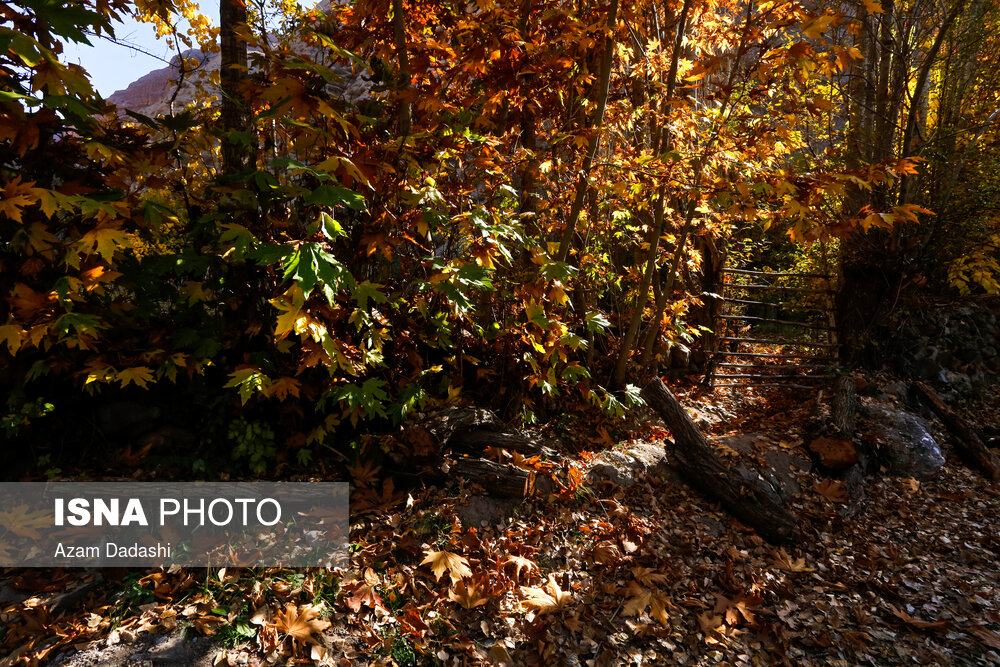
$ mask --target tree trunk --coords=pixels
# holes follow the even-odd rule
[[[230,176],[249,169],[252,164],[254,148],[241,134],[248,134],[251,129],[251,111],[239,88],[248,70],[248,55],[246,41],[237,34],[240,26],[247,26],[247,10],[243,0],[220,0],[220,93],[221,99],[220,124],[223,134],[221,145],[222,173]]]
[[[779,543],[791,537],[797,530],[797,518],[786,508],[780,483],[771,475],[738,463],[731,468],[722,463],[712,446],[700,432],[678,401],[660,379],[656,378],[644,387],[641,395],[669,426],[676,443],[672,453],[679,470],[705,494],[718,501],[733,515],[754,529],[770,542]]]
[[[839,436],[848,439],[853,437],[856,427],[858,404],[856,389],[856,384],[853,378],[849,376],[840,376],[835,383],[831,409],[832,419]]]
[[[607,26],[609,33],[605,38],[599,83],[597,107],[593,121],[594,133],[590,138],[577,184],[575,197],[557,253],[556,260],[560,262],[566,262],[577,222],[583,209],[584,200],[589,184],[589,176],[597,150],[609,93],[610,76],[615,53],[614,33],[617,23],[619,0],[612,0],[608,15]]]
[[[921,381],[912,383],[918,395],[935,413],[949,430],[953,436],[960,456],[972,466],[979,470],[984,476],[994,481],[1000,480],[1000,459],[990,451],[973,427],[959,415],[949,408],[931,388]]]
[[[399,132],[404,141],[411,131],[411,106],[406,96],[410,86],[410,75],[408,69],[408,55],[405,31],[405,15],[402,0],[392,0],[393,24],[393,32],[398,64],[397,86],[398,92],[403,98],[400,102],[399,111]]]

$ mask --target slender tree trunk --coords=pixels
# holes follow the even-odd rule
[[[240,26],[246,26],[247,10],[243,0],[220,0],[220,94],[221,98],[220,123],[223,134],[221,144],[222,174],[231,175],[247,170],[252,164],[254,148],[245,136],[251,131],[251,110],[239,88],[248,70],[247,42],[237,34]]]
[[[615,48],[614,33],[617,23],[619,0],[612,0],[609,10],[607,24],[609,32],[605,37],[598,91],[598,102],[592,125],[594,133],[589,140],[580,175],[576,185],[576,193],[557,253],[556,260],[564,263],[567,259],[576,226],[583,208],[586,192],[589,186],[589,176],[599,143],[601,127],[607,104]]]
[[[937,35],[918,72],[911,104],[909,110],[901,144],[901,157],[906,157],[911,154],[918,113],[920,108],[919,102],[923,97],[929,75],[942,45],[949,30],[963,10],[964,6],[964,0],[958,0],[940,27]],[[909,175],[904,174],[901,179],[900,194],[900,204],[907,204],[908,196]]]
[[[399,109],[399,131],[404,140],[411,133],[411,106],[407,96],[410,86],[410,75],[408,67],[408,55],[405,30],[405,16],[402,0],[392,0],[392,17],[394,41],[397,55],[398,75],[398,92],[401,97]]]
[[[665,193],[662,185],[657,194],[645,270],[637,290],[633,312],[621,344],[610,384],[613,387],[620,387],[624,382],[627,374],[628,364],[636,343],[641,325],[651,283],[656,273],[659,239],[662,234],[664,223]],[[685,0],[675,28],[674,41],[667,81],[666,93],[663,99],[664,113],[668,113],[675,86],[680,52],[682,47],[691,0]],[[653,136],[653,152],[657,153],[660,148],[669,147],[670,141],[666,128],[658,127]],[[681,249],[686,242],[688,224],[686,226],[678,243]]]

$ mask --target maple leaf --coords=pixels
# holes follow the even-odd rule
[[[468,561],[463,556],[446,551],[439,551],[427,550],[425,553],[425,558],[420,565],[429,564],[438,581],[447,571],[453,584],[465,578],[473,576],[468,566]]]
[[[806,567],[805,559],[801,557],[797,559],[793,559],[784,549],[780,549],[774,556],[777,563],[782,569],[792,572],[812,572],[815,568]]]
[[[714,615],[710,616],[704,613],[698,615],[697,619],[702,632],[707,636],[709,636],[716,632],[724,631],[724,625],[722,615]]]
[[[351,478],[354,483],[359,486],[368,486],[377,479],[378,472],[381,470],[381,466],[377,465],[371,460],[367,460],[363,462],[359,460],[352,466],[348,467],[347,471],[351,474]]]
[[[666,611],[666,602],[663,596],[652,591],[633,581],[629,585],[625,592],[630,597],[623,607],[622,614],[626,616],[640,616],[649,608],[649,616],[665,627],[669,627],[669,617]]]
[[[290,377],[283,377],[278,380],[273,382],[265,391],[266,395],[270,397],[275,397],[284,402],[289,395],[299,398],[301,386],[301,382],[294,378]]]
[[[122,389],[132,383],[141,388],[146,388],[148,382],[153,379],[152,372],[148,367],[142,366],[125,369],[116,373],[116,379],[120,381]]]
[[[825,14],[805,21],[802,25],[802,31],[805,36],[810,39],[818,39],[827,28],[836,21],[837,16],[830,14]]]
[[[846,503],[849,499],[845,488],[842,483],[836,480],[829,479],[825,479],[817,482],[813,485],[813,489],[825,497],[832,502],[837,503]]]
[[[278,631],[292,638],[293,643],[312,644],[317,642],[312,635],[321,632],[330,626],[330,621],[320,618],[321,606],[306,604],[301,609],[290,603],[285,609],[277,614],[275,618],[275,625]]]
[[[563,591],[557,582],[554,575],[549,575],[547,582],[544,587],[521,587],[521,591],[526,599],[522,601],[522,605],[543,614],[559,610],[570,604],[575,600],[569,591]]]
[[[486,604],[491,599],[488,594],[484,594],[478,585],[461,580],[448,593],[449,599],[458,603],[465,609],[471,609]]]
[[[638,582],[644,586],[652,588],[657,585],[664,585],[669,579],[668,575],[650,568],[636,566],[630,570]]]
[[[538,565],[533,561],[525,557],[513,555],[515,556],[509,556],[504,563],[505,566],[509,564],[513,565],[515,569],[515,579],[519,581],[523,572],[527,570],[529,577],[532,572],[538,572]]]
[[[3,188],[3,194],[0,198],[0,214],[18,223],[22,222],[21,209],[34,203],[38,199],[32,193],[34,182],[22,183],[20,176],[16,176]]]
[[[604,565],[611,565],[616,563],[621,559],[622,555],[616,544],[608,540],[604,540],[596,544],[592,552],[592,556],[595,562]]]
[[[367,606],[372,608],[383,607],[382,599],[375,589],[375,585],[369,584],[364,584],[359,586],[345,602],[350,609],[356,613],[361,611],[362,606]]]
[[[35,528],[43,528],[51,526],[50,519],[47,510],[40,510],[29,513],[27,505],[20,505],[7,511],[0,512],[0,526],[16,535],[35,540],[41,540],[41,535]]]
[[[15,354],[20,348],[24,337],[24,333],[20,326],[11,324],[0,326],[0,344],[6,344],[11,355]]]
[[[88,232],[80,239],[79,244],[84,252],[89,254],[95,251],[104,259],[110,263],[118,246],[127,246],[130,238],[129,234],[119,229],[108,227],[101,227]]]

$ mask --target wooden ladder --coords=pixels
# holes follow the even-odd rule
[[[710,360],[705,375],[705,384],[712,387],[781,386],[795,388],[813,388],[815,384],[831,378],[838,351],[834,302],[833,277],[827,274],[758,271],[724,268],[722,290],[723,312],[715,329],[722,333],[717,339],[718,348]],[[781,278],[806,279],[814,284],[807,287],[774,285]],[[796,294],[819,295],[804,307],[792,303],[785,297]],[[745,345],[762,344],[779,346],[780,352],[746,350]],[[804,310],[812,317],[787,319]],[[771,309],[766,312],[751,315],[755,308]],[[790,315],[779,317],[779,313],[791,311]],[[765,331],[769,327],[778,331]]]

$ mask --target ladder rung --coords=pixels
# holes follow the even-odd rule
[[[751,284],[749,285],[744,285],[732,283],[723,283],[722,288],[729,287],[743,289],[763,289],[783,291],[796,291],[814,293],[835,293],[835,290],[827,289],[790,287],[780,286]]]
[[[774,380],[783,379],[792,379],[809,381],[816,380],[829,379],[833,377],[832,375],[818,375],[814,376],[806,375],[780,375],[758,374],[734,374],[720,375],[716,374],[715,378],[724,380],[741,378]]]
[[[799,359],[820,359],[833,360],[832,356],[828,358],[817,357],[816,355],[798,354],[774,354],[762,353],[740,352],[732,352],[720,351],[715,354],[727,357],[749,357],[772,358]]]
[[[723,300],[727,303],[733,303],[747,305],[772,306],[782,309],[795,309],[800,307],[790,304],[786,304],[739,299],[723,297]],[[808,308],[812,310],[820,310],[828,312],[833,312],[834,309],[825,307],[809,306]]]
[[[752,368],[772,370],[783,370],[799,368],[808,368],[823,367],[829,364],[820,362],[798,364],[777,364],[773,365],[744,363],[730,363],[719,363],[714,366],[717,368]]]
[[[766,318],[749,316],[735,315],[720,315],[718,319],[731,320],[739,320],[768,323],[786,326],[796,326],[805,328],[831,330],[836,330],[828,325],[789,321]]]
[[[768,272],[742,269],[722,268],[720,272],[728,273],[732,273],[748,275],[791,277],[798,277],[821,278],[828,280],[832,280],[832,276],[825,274],[793,273],[791,272]]]
[[[718,339],[722,342],[742,342],[764,344],[769,344],[785,346],[797,346],[820,347],[834,348],[839,347],[837,343],[826,343],[802,341],[782,341],[762,339],[731,337],[725,337]]]

